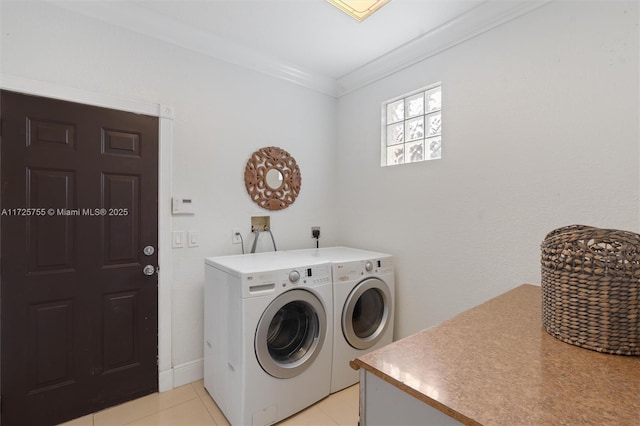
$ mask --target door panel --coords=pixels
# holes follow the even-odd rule
[[[32,305],[29,309],[29,331],[28,342],[30,359],[29,363],[32,367],[29,372],[29,392],[33,393],[56,387],[73,383],[75,375],[71,353],[66,349],[73,346],[73,313],[74,307],[71,299]],[[59,342],[64,342],[63,346]]]
[[[138,238],[139,232],[139,226],[137,214],[139,210],[139,199],[140,177],[123,175],[105,174],[103,178],[104,197],[103,204],[110,214],[105,216],[103,222],[104,226],[103,233],[105,237],[103,251],[103,265],[115,266],[137,264],[137,260],[141,251]]]
[[[131,156],[140,157],[140,135],[123,131],[103,129],[103,151],[105,154],[118,155]]]
[[[27,239],[28,243],[27,252],[30,273],[44,273],[74,269],[75,255],[75,228],[69,215],[43,215],[27,217]],[[39,169],[27,169],[27,186],[29,206],[51,206],[51,208],[68,210],[72,208],[72,200],[74,199],[75,175],[74,171],[66,171]]]
[[[3,91],[0,100],[2,126],[1,141],[0,255],[1,259],[0,310],[2,421],[5,425],[20,424],[46,425],[59,423],[157,390],[157,275],[143,276],[142,269],[147,263],[157,266],[158,118]],[[157,249],[153,256],[145,256],[141,250],[148,244]]]
[[[29,131],[27,137],[27,144],[34,146],[40,145],[45,146],[51,146],[52,149],[61,148],[75,149],[75,126],[69,123],[50,121],[46,121],[27,118]]]
[[[139,296],[137,292],[123,292],[104,295],[104,340],[103,371],[105,375],[124,369],[136,367],[140,364],[140,353],[139,349],[136,322],[138,308],[137,306]]]

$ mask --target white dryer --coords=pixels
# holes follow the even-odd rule
[[[361,355],[393,342],[395,298],[395,285],[393,259],[392,255],[344,247],[328,247],[315,249],[299,250],[295,252],[312,256],[318,260],[331,262],[332,268],[334,319],[333,359],[331,379],[331,394],[357,382],[359,378],[358,373],[350,367],[349,362]]]
[[[232,425],[269,425],[288,417],[329,395],[332,354],[333,322],[332,317],[333,309],[331,271],[330,264],[316,258],[279,252],[205,258],[204,385]]]

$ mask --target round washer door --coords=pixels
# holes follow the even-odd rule
[[[323,347],[327,324],[327,316],[322,302],[312,293],[306,290],[294,289],[283,293],[273,300],[263,313],[257,325],[254,344],[257,359],[263,370],[272,376],[285,379],[297,376],[307,369],[314,361]]]
[[[355,286],[347,298],[343,307],[342,322],[343,335],[348,343],[356,349],[367,349],[373,346],[380,340],[387,328],[391,317],[391,293],[386,283],[378,278],[372,277],[364,280]]]

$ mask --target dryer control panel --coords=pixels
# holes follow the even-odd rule
[[[358,261],[338,262],[333,264],[334,276],[335,283],[342,282],[353,281],[368,276],[378,276],[388,274],[393,274],[393,258],[389,256],[383,258]]]

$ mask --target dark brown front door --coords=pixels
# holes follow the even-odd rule
[[[1,421],[4,426],[54,424],[156,391],[158,386],[157,359],[157,274],[143,274],[144,265],[157,266],[158,214],[158,119],[154,117],[3,91],[0,98],[1,121],[0,276],[1,391],[2,399]],[[145,255],[145,246],[153,247],[153,254]]]

